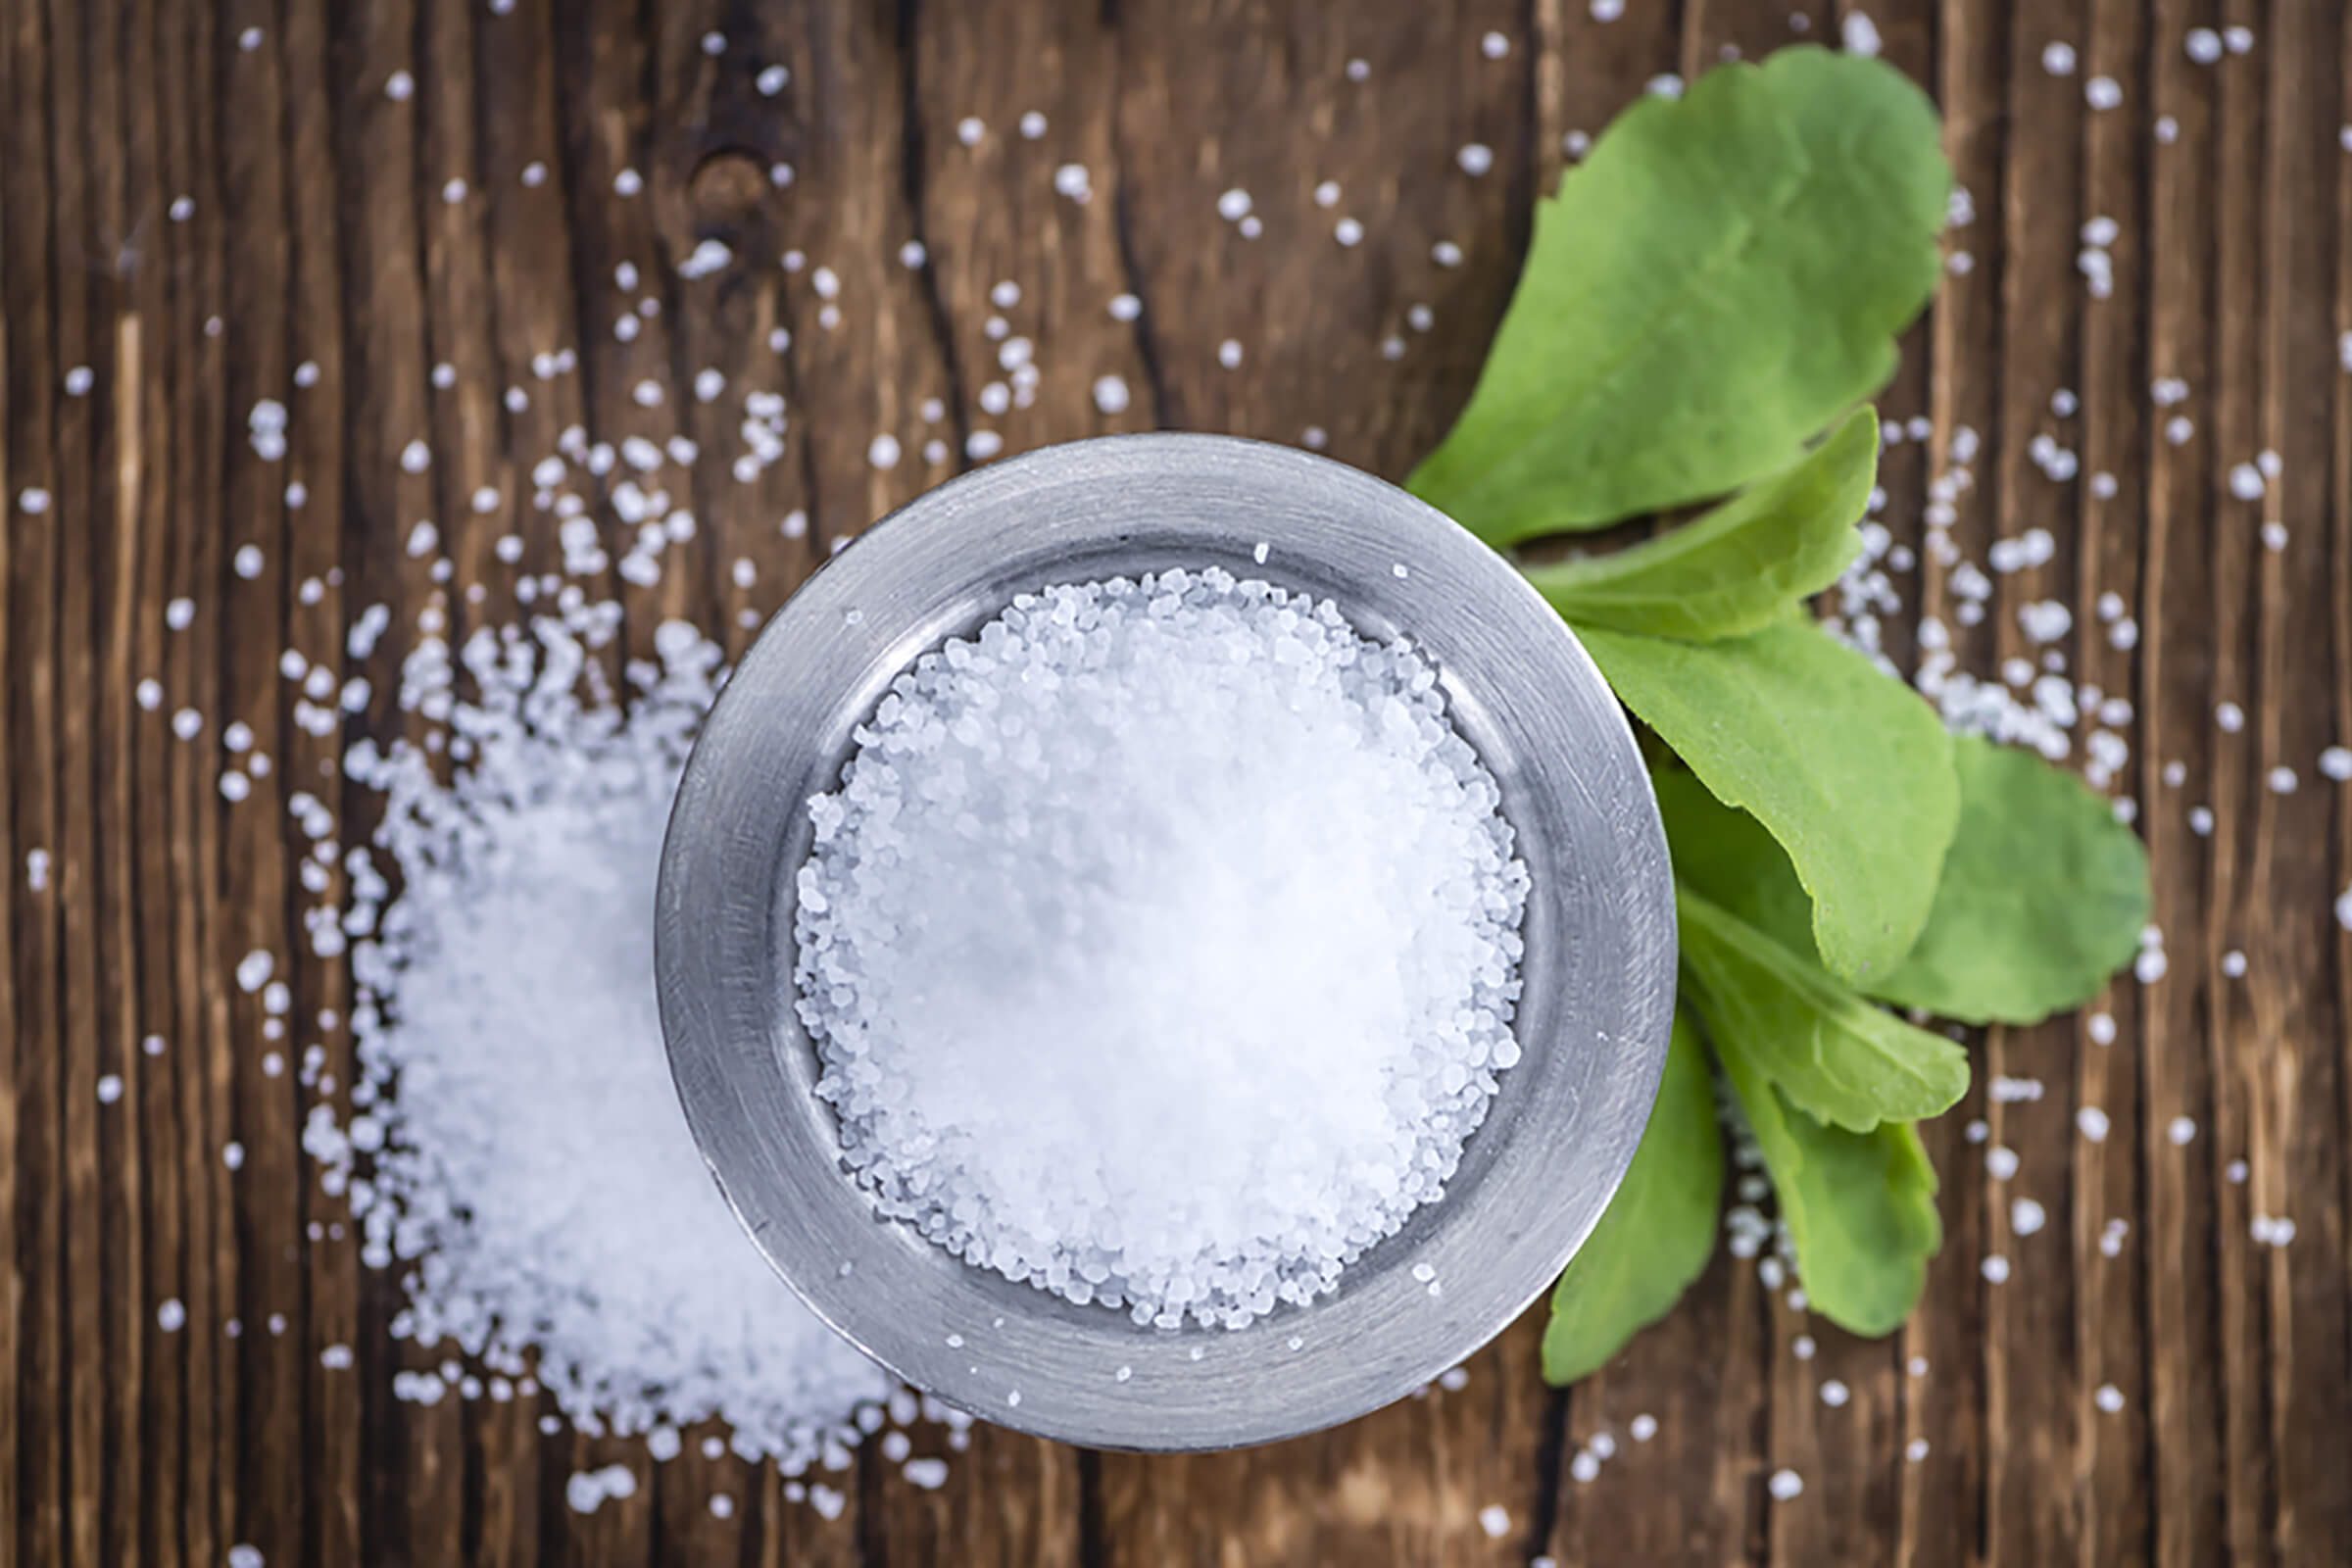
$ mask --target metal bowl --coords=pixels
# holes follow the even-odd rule
[[[1657,807],[1626,720],[1593,664],[1557,616],[1507,563],[1439,512],[1362,471],[1289,449],[1222,437],[1155,433],[1046,448],[956,479],[892,514],[811,578],[768,624],[720,696],[683,774],[662,852],[657,928],[660,1004],[672,1069],[692,1131],[721,1190],[774,1268],[822,1319],[907,1383],[984,1417],[1050,1438],[1100,1446],[1163,1450],[1232,1447],[1313,1431],[1371,1411],[1422,1386],[1492,1339],[1546,1289],[1596,1223],[1638,1147],[1662,1067],[1673,1004],[1676,952],[1671,877]],[[791,1006],[794,874],[811,847],[807,798],[837,785],[852,736],[898,671],[948,637],[968,634],[1027,589],[1177,566],[1217,566],[1333,599],[1365,636],[1409,635],[1437,664],[1452,720],[1494,774],[1532,878],[1516,1035],[1522,1046],[1446,1195],[1347,1269],[1335,1294],[1238,1330],[1138,1328],[1123,1311],[1071,1302],[958,1260],[902,1223],[883,1221],[841,1165],[834,1111],[812,1095],[818,1060]]]

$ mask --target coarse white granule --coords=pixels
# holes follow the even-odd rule
[[[1344,1266],[1441,1194],[1518,1046],[1510,1034],[1527,881],[1492,777],[1447,720],[1431,666],[1410,645],[1367,642],[1331,606],[1212,568],[1025,593],[975,635],[947,643],[901,675],[863,726],[841,788],[808,803],[816,843],[796,880],[797,1004],[824,1062],[817,1092],[840,1109],[844,1158],[879,1207],[976,1265],[1169,1328],[1190,1320],[1232,1327],[1334,1290]]]
[[[623,716],[594,653],[617,628],[617,607],[604,603],[524,628],[477,631],[458,652],[423,634],[403,662],[401,707],[429,722],[441,746],[355,744],[345,776],[382,799],[374,844],[344,853],[352,892],[334,929],[352,939],[358,1071],[347,1115],[319,1103],[304,1133],[330,1192],[348,1192],[368,1264],[401,1271],[408,1300],[391,1325],[399,1339],[448,1343],[509,1379],[531,1369],[574,1426],[627,1435],[723,1417],[746,1456],[776,1456],[789,1472],[856,1438],[855,1412],[891,1393],[888,1377],[808,1312],[771,1273],[710,1181],[670,1085],[652,977],[653,893],[668,801],[717,673],[717,651],[681,623],[659,628],[660,662],[630,667],[634,699]],[[614,1496],[610,1469],[574,1481],[573,1498]]]
[[[615,1463],[597,1470],[577,1472],[568,1478],[565,1490],[566,1503],[575,1512],[583,1514],[593,1513],[607,1499],[625,1499],[635,1494],[638,1486],[634,1475],[626,1466]]]
[[[2289,1217],[2255,1214],[2250,1223],[2250,1235],[2257,1243],[2275,1248],[2283,1248],[2293,1241],[2296,1230],[2295,1222]]]
[[[1801,1494],[1803,1490],[1803,1479],[1792,1469],[1783,1468],[1774,1472],[1768,1480],[1768,1493],[1773,1499],[1780,1501],[1789,1501]]]
[[[2114,1384],[2101,1384],[2094,1394],[2094,1403],[2100,1411],[2111,1414],[2120,1412],[2125,1406],[2125,1396]]]

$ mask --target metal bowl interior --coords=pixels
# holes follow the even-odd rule
[[[1488,1342],[1544,1291],[1592,1228],[1634,1154],[1656,1090],[1672,1014],[1676,954],[1671,876],[1655,801],[1623,713],[1579,643],[1514,568],[1450,520],[1395,487],[1329,460],[1229,437],[1168,434],[1104,438],[1038,451],[952,481],[890,516],[813,576],[770,622],[726,686],[684,771],[663,849],[657,925],[660,1004],[674,1077],[695,1137],[722,1191],[777,1272],[827,1322],[911,1385],[995,1421],[1075,1444],[1140,1449],[1204,1449],[1271,1441],[1340,1423],[1404,1396]],[[1452,719],[1495,775],[1532,880],[1517,1033],[1522,1049],[1446,1195],[1346,1270],[1336,1294],[1236,1331],[1141,1329],[1121,1311],[1078,1305],[961,1262],[902,1224],[883,1221],[841,1166],[833,1111],[812,1094],[817,1058],[791,1006],[793,875],[811,847],[806,799],[837,784],[852,735],[896,673],[945,638],[971,632],[1023,590],[1176,566],[1219,566],[1332,599],[1366,636],[1411,636],[1437,665]]]

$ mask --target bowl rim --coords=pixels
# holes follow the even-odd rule
[[[1415,1391],[1488,1342],[1540,1298],[1589,1236],[1631,1163],[1656,1092],[1673,1013],[1676,951],[1672,873],[1650,781],[1623,711],[1574,634],[1512,564],[1450,519],[1398,488],[1333,460],[1241,438],[1174,432],[1102,437],[1039,449],[956,477],[897,510],[824,564],[768,622],[724,685],[683,770],[662,848],[654,935],[660,1007],[675,1087],[707,1168],[770,1265],[818,1317],[907,1384],[1002,1425],[1097,1447],[1185,1451],[1264,1443],[1339,1424]],[[792,1008],[792,875],[808,851],[807,796],[837,784],[855,726],[912,659],[999,612],[1017,591],[1189,563],[1328,596],[1366,636],[1407,635],[1438,667],[1449,713],[1495,776],[1531,881],[1517,1033],[1522,1048],[1442,1198],[1348,1266],[1335,1293],[1236,1330],[1140,1328],[1122,1311],[1075,1304],[956,1258],[901,1222],[882,1220],[842,1164],[831,1107],[814,1099],[815,1053]]]

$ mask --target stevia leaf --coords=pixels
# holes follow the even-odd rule
[[[1905,1022],[1851,992],[1813,962],[1686,887],[1678,888],[1678,912],[1686,985],[1712,1037],[1737,1041],[1745,1057],[1796,1106],[1822,1121],[1855,1132],[1868,1132],[1885,1122],[1910,1121],[1938,1114],[1964,1096],[1970,1079],[1967,1054],[1958,1044]]]
[[[1962,810],[1926,927],[1911,953],[1886,977],[1861,987],[1869,996],[1970,1023],[2029,1023],[2083,1004],[2134,955],[2151,904],[2146,849],[2092,791],[2032,754],[1960,736],[1955,749]],[[1668,766],[1652,776],[1678,877],[1703,897],[1804,956],[1814,956],[1809,901],[1779,846],[1752,816],[1718,803],[1689,772]]]
[[[1810,960],[1819,960],[1811,930],[1811,903],[1782,848],[1752,815],[1719,802],[1689,770],[1671,765],[1653,769],[1651,781],[1666,830],[1676,878],[1700,897]]]
[[[1664,1316],[1703,1270],[1713,1250],[1724,1170],[1711,1069],[1705,1047],[1688,1016],[1678,1011],[1655,1105],[1632,1164],[1600,1221],[1555,1286],[1542,1348],[1544,1379],[1558,1387],[1570,1384],[1601,1366],[1641,1330]]]
[[[1951,182],[1933,104],[1886,63],[1806,47],[1708,73],[1678,101],[1649,97],[1621,115],[1550,201],[1539,204],[1528,261],[1471,400],[1448,436],[1412,475],[1410,488],[1497,546],[1719,496],[1790,461],[1806,441],[1887,379],[1897,360],[1892,340],[1923,307],[1939,276],[1938,239]]]
[[[1885,1336],[1900,1325],[1921,1297],[1927,1263],[1940,1247],[1941,1231],[1936,1204],[1936,1177],[1912,1125],[1891,1121],[1864,1134],[1823,1124],[1789,1102],[1747,1051],[1746,1037],[1709,1015],[1705,1024],[1741,1111],[1762,1152],[1780,1213],[1795,1250],[1797,1269],[1810,1307],[1851,1333]]]
[[[2028,1023],[2083,1004],[2133,956],[2151,908],[2150,870],[2144,846],[2132,830],[2116,820],[2106,802],[2072,775],[2050,765],[2034,754],[1964,736],[1955,749],[1961,799],[1959,823],[1926,927],[1904,962],[1870,988],[1874,995],[1968,1023]]]
[[[1863,514],[1875,477],[1878,443],[1876,414],[1865,408],[1848,416],[1813,453],[1682,527],[1613,554],[1531,569],[1527,575],[1571,624],[1696,640],[1741,635],[1764,627],[1800,601],[1834,584],[1861,548],[1854,524]]]
[[[1951,737],[1933,709],[1909,689],[1810,623],[1788,619],[1743,637],[1701,644],[1586,627],[1579,635],[1623,703],[1680,757],[1717,799],[1752,813],[1784,848],[1812,902],[1812,934],[1821,957],[1838,975],[1866,985],[1892,972],[1924,929],[1959,811]]]

